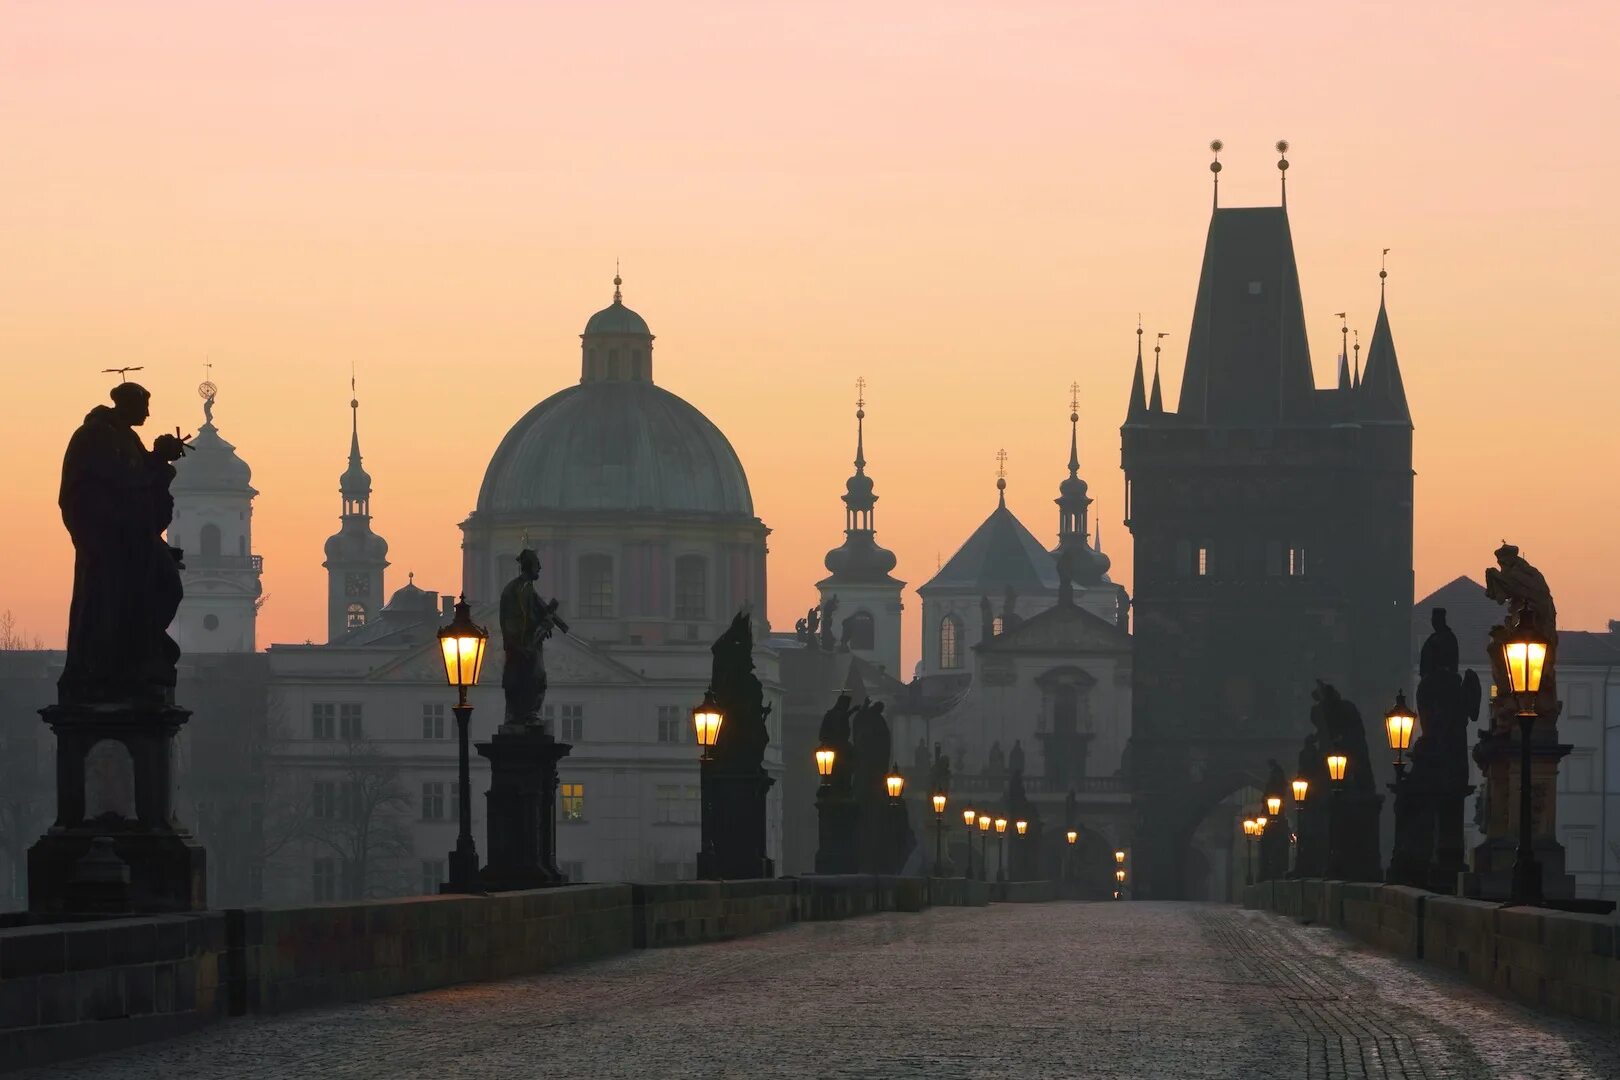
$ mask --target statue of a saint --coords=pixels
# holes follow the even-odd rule
[[[500,600],[500,624],[504,657],[502,685],[505,696],[505,724],[516,727],[539,728],[542,724],[540,713],[547,686],[542,650],[544,641],[557,629],[567,632],[568,626],[556,615],[558,601],[543,602],[533,587],[541,569],[541,560],[532,549],[524,549],[517,557],[520,571],[503,589]]]
[[[75,546],[74,582],[64,669],[58,684],[61,703],[172,702],[180,649],[167,633],[182,599],[180,551],[169,546],[163,535],[172,517],[173,501],[168,487],[176,474],[172,463],[185,454],[185,442],[176,435],[160,434],[149,451],[134,430],[149,417],[150,393],[138,384],[125,382],[111,389],[112,406],[94,407],[70,439],[63,462],[59,502],[62,518]]]
[[[1456,635],[1448,626],[1446,609],[1437,607],[1431,610],[1432,633],[1424,642],[1420,651],[1419,674],[1421,680],[1431,676],[1457,672],[1459,667],[1459,644]]]
[[[951,777],[951,767],[949,758],[944,754],[938,742],[934,746],[934,756],[931,771],[931,787],[933,793],[949,793]]]
[[[1016,739],[1008,756],[1007,765],[1009,770],[1021,775],[1025,767],[1025,752],[1019,739]]]
[[[822,649],[829,652],[833,651],[837,645],[834,634],[834,616],[838,609],[839,603],[838,597],[834,594],[822,602],[821,609],[820,644]]]
[[[1508,613],[1503,623],[1491,628],[1489,656],[1498,688],[1508,687],[1510,682],[1501,657],[1500,646],[1516,631],[1533,629],[1545,637],[1548,644],[1541,687],[1541,700],[1549,702],[1557,702],[1555,682],[1557,639],[1556,611],[1547,582],[1539,570],[1521,557],[1517,546],[1505,543],[1495,552],[1499,567],[1486,568],[1486,597],[1508,606]]]

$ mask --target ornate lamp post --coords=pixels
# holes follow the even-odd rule
[[[1328,847],[1327,860],[1327,877],[1339,877],[1341,869],[1339,854],[1337,848],[1339,807],[1340,797],[1348,764],[1348,756],[1336,751],[1325,756],[1330,782],[1327,836]]]
[[[981,874],[981,880],[986,880],[988,876],[988,868],[987,851],[988,835],[993,821],[987,814],[980,814],[977,819],[980,834]]]
[[[714,805],[714,786],[711,774],[714,761],[712,752],[725,719],[724,712],[715,700],[712,689],[706,689],[704,699],[692,712],[696,740],[700,748],[700,795],[703,822],[700,859],[700,877],[716,858],[716,834],[719,824]]]
[[[1543,898],[1540,867],[1534,856],[1531,743],[1549,642],[1529,624],[1518,627],[1502,642],[1501,652],[1517,707],[1521,736],[1519,814],[1519,836],[1512,877],[1512,902],[1519,904],[1539,904]]]
[[[971,880],[973,876],[972,868],[973,830],[978,817],[977,812],[970,807],[963,810],[964,821],[967,831],[967,853],[966,878]]]
[[[994,822],[998,843],[998,867],[997,882],[1006,882],[1005,836],[1009,820],[1003,817],[997,817]]]
[[[449,685],[457,690],[458,701],[453,710],[458,729],[459,773],[458,811],[459,827],[456,847],[449,857],[449,891],[461,893],[479,892],[479,860],[471,829],[471,798],[469,728],[472,707],[468,702],[468,690],[479,681],[489,632],[471,621],[469,606],[463,596],[456,604],[452,621],[437,632]]]
[[[1065,855],[1065,879],[1073,879],[1073,855],[1079,836],[1078,829],[1068,829],[1065,835],[1066,842]]]
[[[1253,886],[1253,876],[1254,842],[1258,832],[1257,821],[1253,818],[1245,818],[1242,822],[1242,827],[1246,840],[1246,885]]]
[[[1394,706],[1387,712],[1384,720],[1387,739],[1390,747],[1394,754],[1394,766],[1397,782],[1404,780],[1406,767],[1404,755],[1410,749],[1412,734],[1417,718],[1408,706],[1404,697],[1404,690],[1397,694]]]
[[[885,778],[885,786],[891,802],[898,802],[902,796],[905,784],[905,779],[898,769],[897,761],[891,767],[890,771]]]
[[[935,870],[936,876],[943,876],[943,857],[942,853],[944,812],[947,804],[947,797],[944,793],[935,792],[931,799],[936,819],[936,851]]]
[[[693,710],[692,715],[697,742],[701,749],[700,761],[707,762],[712,760],[712,749],[716,744],[719,731],[724,721],[724,714],[714,699],[712,690],[706,690],[703,702]],[[833,758],[829,749],[827,761],[827,772],[822,775],[830,775]],[[818,768],[820,753],[818,752]]]

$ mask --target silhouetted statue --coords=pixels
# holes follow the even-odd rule
[[[988,641],[995,636],[995,618],[993,608],[990,599],[985,595],[981,595],[979,604],[981,620],[981,641]]]
[[[925,772],[929,768],[930,760],[926,740],[920,736],[913,751],[913,767],[919,773]]]
[[[1459,644],[1455,634],[1448,626],[1446,609],[1437,607],[1431,610],[1432,632],[1421,647],[1419,669],[1420,681],[1432,675],[1457,672],[1459,665]]]
[[[1533,628],[1546,638],[1548,644],[1541,686],[1541,701],[1556,702],[1555,673],[1557,641],[1556,611],[1549,587],[1542,573],[1521,557],[1516,546],[1504,543],[1496,552],[1498,568],[1486,568],[1486,597],[1508,606],[1508,613],[1503,623],[1491,628],[1489,654],[1497,687],[1511,686],[1501,658],[1500,647],[1506,639],[1517,631]]]
[[[734,616],[729,628],[710,646],[712,655],[711,688],[725,715],[713,751],[713,759],[730,772],[759,768],[769,740],[767,718],[771,706],[765,704],[762,684],[754,672],[751,614],[746,606]]]
[[[1352,790],[1372,792],[1376,787],[1364,727],[1358,710],[1354,704],[1343,698],[1335,688],[1319,679],[1313,695],[1312,719],[1320,731],[1325,727],[1329,737],[1326,744],[1331,749],[1345,754],[1349,759],[1350,766],[1346,771],[1345,785]]]
[[[814,606],[809,609],[805,618],[802,622],[804,629],[804,640],[808,643],[815,643],[819,641],[821,614],[819,606]]]
[[[558,601],[542,602],[533,585],[541,571],[541,561],[533,550],[525,549],[518,554],[519,573],[502,590],[499,609],[504,657],[502,687],[505,697],[505,724],[520,727],[540,727],[540,714],[547,687],[547,680],[543,659],[543,644],[557,628],[567,633],[568,627],[556,614]]]
[[[887,793],[884,780],[891,763],[892,736],[884,715],[884,704],[866,699],[851,719],[853,750],[856,768],[855,782],[864,799],[867,795]]]
[[[1071,546],[1061,549],[1056,559],[1057,571],[1059,579],[1057,605],[1066,607],[1074,605],[1074,587],[1073,583],[1074,565],[1074,550]]]
[[[951,767],[950,760],[943,752],[940,744],[936,743],[934,747],[934,756],[930,774],[931,793],[949,793],[951,777]]]
[[[1007,764],[1008,770],[1022,776],[1025,766],[1025,753],[1021,745],[1021,740],[1015,739],[1015,742],[1008,756]]]
[[[799,618],[795,624],[795,639],[801,643],[809,644],[813,641],[813,637],[810,633],[808,627],[808,618]]]
[[[111,389],[112,406],[95,406],[70,439],[63,462],[59,506],[75,549],[74,579],[65,662],[58,686],[61,703],[172,702],[180,649],[167,633],[182,599],[180,551],[168,545],[163,535],[172,517],[173,501],[168,487],[176,474],[172,463],[185,454],[185,441],[174,435],[160,434],[149,451],[134,430],[148,418],[150,393],[136,383],[123,383]]]
[[[819,746],[834,750],[832,782],[847,787],[852,766],[852,738],[851,719],[854,709],[851,697],[846,691],[839,695],[834,704],[823,716],[818,733]]]
[[[1003,774],[1006,768],[1004,752],[998,739],[992,743],[988,753],[986,768],[986,774],[993,776],[999,776]]]
[[[1286,800],[1288,796],[1289,783],[1279,763],[1274,759],[1269,759],[1265,790],[1263,794],[1267,796],[1276,795]]]
[[[826,599],[821,606],[820,646],[827,651],[833,651],[836,645],[833,630],[834,616],[839,606],[838,596],[834,595]]]

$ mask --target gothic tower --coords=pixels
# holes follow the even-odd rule
[[[1383,305],[1363,382],[1316,388],[1285,197],[1281,207],[1214,208],[1210,222],[1177,409],[1154,410],[1144,394],[1140,346],[1122,442],[1127,518],[1135,549],[1133,728],[1130,761],[1138,818],[1138,896],[1157,898],[1205,897],[1216,887],[1223,854],[1195,841],[1201,823],[1220,802],[1264,775],[1270,757],[1293,775],[1317,678],[1331,683],[1360,708],[1373,748],[1384,743],[1375,721],[1410,678],[1410,609],[1412,601],[1412,426]],[[1378,753],[1370,766],[1381,789],[1387,765]]]
[[[865,474],[864,439],[864,392],[857,400],[857,439],[854,474],[848,479],[842,500],[846,507],[846,536],[842,545],[828,552],[823,563],[831,573],[817,584],[824,612],[836,596],[833,633],[856,654],[880,667],[893,677],[904,680],[900,667],[902,593],[905,583],[892,577],[897,556],[875,543],[874,507],[877,500],[872,479]],[[857,384],[864,391],[864,379]]]
[[[350,630],[362,626],[380,610],[384,603],[384,571],[387,564],[387,542],[372,531],[370,514],[371,478],[363,468],[358,438],[358,399],[351,397],[351,445],[347,467],[340,479],[342,509],[340,529],[326,541],[324,566],[328,573],[328,641],[336,641]]]
[[[184,597],[171,631],[184,654],[251,652],[256,651],[256,615],[261,592],[262,558],[251,550],[252,501],[257,493],[250,483],[251,470],[218,431],[212,419],[218,388],[206,381],[199,387],[205,419],[183,458],[175,463],[176,475],[171,485],[175,507],[168,533],[168,544],[183,550],[185,567],[181,573]]]

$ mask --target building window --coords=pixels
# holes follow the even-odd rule
[[[681,785],[657,785],[655,791],[655,821],[665,824],[673,824],[678,822],[682,806]]]
[[[316,703],[311,706],[312,738],[318,740],[330,740],[334,738],[337,712],[337,706],[333,703]]]
[[[422,703],[422,739],[446,739],[446,731],[445,718],[446,706],[442,703]]]
[[[434,895],[438,893],[441,886],[445,881],[445,859],[424,859],[421,863],[422,874],[421,883],[421,895]]]
[[[1295,577],[1303,577],[1305,573],[1305,549],[1300,546],[1291,546],[1288,550],[1288,557],[1287,568],[1288,576]]]
[[[335,820],[338,815],[336,785],[330,781],[315,781],[312,785],[312,800],[311,809],[312,817],[317,820]]]
[[[346,609],[345,625],[348,630],[363,627],[366,623],[367,614],[364,605],[357,603],[350,603]]]
[[[942,618],[939,628],[939,664],[942,669],[955,669],[962,667],[961,640],[961,622],[953,615],[947,615]]]
[[[560,725],[557,738],[565,742],[574,743],[583,741],[583,706],[578,704],[564,704],[559,707],[560,713]]]
[[[994,637],[1001,636],[1005,628],[1005,623],[1004,616],[994,616],[991,622],[991,635]]]
[[[337,869],[335,857],[316,857],[312,864],[312,897],[315,902],[329,902],[337,899]]]
[[[868,612],[860,610],[844,621],[842,628],[842,638],[849,648],[856,650],[872,650],[875,646],[875,618]]]
[[[358,703],[341,703],[338,707],[338,736],[345,740],[359,740],[363,738],[362,719],[362,705]]]
[[[684,721],[684,710],[681,706],[666,705],[657,707],[657,741],[661,743],[679,743],[683,741]]]
[[[439,821],[445,819],[445,784],[441,782],[423,782],[421,793],[421,818],[426,821]]]
[[[1200,544],[1196,550],[1194,566],[1194,575],[1200,577],[1209,577],[1209,547],[1205,544]]]
[[[205,558],[218,558],[221,553],[221,531],[216,524],[210,523],[203,526],[199,534],[199,554]]]
[[[707,560],[701,555],[686,555],[678,558],[675,565],[674,619],[682,620],[697,620],[706,618],[707,584]]]
[[[580,610],[583,618],[612,618],[615,612],[613,572],[613,561],[611,556],[596,554],[582,557],[580,561]]]
[[[561,821],[565,823],[579,823],[584,821],[584,785],[580,783],[564,783],[560,785],[561,803]]]

